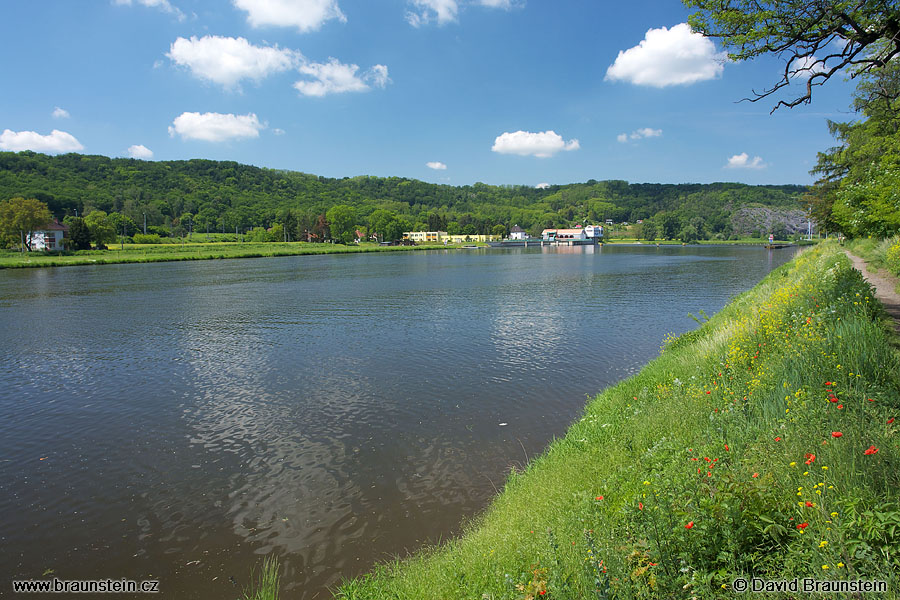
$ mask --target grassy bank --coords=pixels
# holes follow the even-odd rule
[[[770,243],[766,240],[762,240],[759,238],[742,238],[733,240],[699,240],[691,243],[691,245],[737,245],[764,246]],[[683,242],[679,240],[661,240],[649,241],[636,238],[620,238],[612,237],[604,240],[604,244],[614,244],[621,243],[632,244],[639,243],[645,245],[683,245]],[[798,246],[805,246],[818,244],[820,240],[815,239],[810,241],[804,240],[797,241],[785,240],[775,240],[774,244],[792,244]]]
[[[774,272],[695,331],[666,341],[664,352],[637,375],[609,389],[590,402],[583,417],[522,472],[511,472],[504,490],[484,514],[467,525],[461,538],[408,559],[378,566],[371,574],[344,583],[336,594],[343,599],[431,599],[730,598],[759,596],[739,593],[731,586],[737,576],[759,576],[767,579],[884,580],[889,591],[878,598],[900,597],[900,451],[898,447],[900,362],[868,287],[834,243],[813,248]]]
[[[442,248],[446,246],[380,246],[375,244],[345,245],[297,242],[283,243],[227,243],[216,243],[168,244],[164,245],[150,244],[144,245],[126,244],[122,250],[118,245],[107,250],[91,250],[66,253],[37,252],[25,253],[10,251],[0,251],[0,268],[21,268],[102,264],[134,263],[284,256],[345,253],[405,251]]]

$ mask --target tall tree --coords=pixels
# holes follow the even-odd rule
[[[754,102],[770,96],[798,79],[806,79],[805,92],[791,99],[778,101],[772,111],[782,106],[791,107],[810,102],[814,88],[822,85],[840,71],[851,68],[853,77],[884,66],[900,52],[900,5],[893,0],[684,0],[685,6],[700,9],[689,18],[690,27],[706,36],[720,39],[729,52],[729,59],[739,61],[770,54],[781,58],[786,62],[781,76],[775,83],[748,99]]]
[[[91,234],[91,238],[99,249],[104,248],[107,243],[115,242],[116,234],[116,230],[114,226],[110,221],[106,212],[98,210],[90,212],[84,219],[85,223]]]
[[[327,211],[326,216],[330,226],[331,235],[333,239],[337,239],[343,243],[348,244],[352,242],[355,231],[355,212],[352,207],[345,205],[336,205]]]
[[[12,239],[18,239],[22,251],[31,250],[31,238],[33,233],[41,227],[47,225],[51,219],[51,215],[46,204],[33,198],[16,197],[0,202],[0,235]]]
[[[85,223],[83,218],[79,217],[67,218],[67,224],[69,228],[69,238],[72,250],[85,250],[90,249],[91,239],[91,235],[90,231]]]

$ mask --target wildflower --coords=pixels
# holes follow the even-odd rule
[[[832,432],[832,437],[837,438],[838,438],[842,437],[843,433],[838,431],[836,432]]]
[[[795,527],[800,530],[806,529],[808,526],[809,525],[808,522],[804,522],[804,523],[799,524]]]
[[[864,451],[865,456],[866,455],[872,455],[878,452],[878,449],[873,445],[871,445],[868,449]]]
[[[759,473],[758,472],[754,472],[752,475],[753,478],[757,478],[759,475]]]
[[[835,566],[840,567],[844,567],[844,563],[840,562]]]
[[[828,542],[825,540],[824,540],[820,542],[819,547],[820,548],[822,548],[828,545]]]
[[[887,420],[887,424],[892,424],[894,422],[894,418],[893,417]]]
[[[834,512],[830,513],[830,516],[833,517],[833,518],[838,516],[838,514],[837,512]]]
[[[874,402],[875,400],[871,398],[866,399],[870,402]]]
[[[643,510],[644,506],[642,502],[639,502],[638,506],[639,508],[639,510]]]
[[[828,570],[829,568],[830,567],[826,564],[823,564],[822,567],[823,570]]]
[[[596,501],[599,501],[604,499],[604,496],[600,495],[595,498]]]
[[[843,404],[839,404],[837,407],[837,409],[841,409],[843,408]]]
[[[707,395],[711,394],[711,391],[707,390],[706,393]]]
[[[782,438],[780,437],[776,437],[774,441],[778,442],[781,441]]]
[[[730,451],[730,449],[727,443],[723,445],[725,446],[724,447],[726,451]]]
[[[657,566],[657,563],[649,562],[648,560],[648,565],[651,566]]]
[[[694,523],[695,522],[691,521],[683,527],[685,527],[685,529],[692,529],[694,525]]]
[[[812,502],[808,501],[805,502],[806,507],[812,507],[815,505]]]
[[[789,466],[792,467],[796,466],[796,462],[791,461],[793,462],[789,463]]]
[[[805,456],[806,460],[807,459],[804,464],[809,465],[815,461],[815,455],[810,453],[806,453]]]

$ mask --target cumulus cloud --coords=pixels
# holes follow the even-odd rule
[[[157,8],[165,12],[176,15],[180,20],[184,20],[184,15],[181,10],[174,6],[167,0],[114,0],[115,5],[130,6],[134,4],[142,5],[146,7]]]
[[[299,72],[310,79],[297,81],[293,86],[301,94],[307,96],[321,97],[331,93],[360,92],[367,91],[373,87],[384,88],[390,81],[388,74],[388,68],[384,65],[376,65],[358,76],[359,67],[355,64],[344,64],[331,57],[327,63],[306,63],[300,66]]]
[[[580,143],[576,138],[567,142],[558,134],[551,130],[537,133],[521,131],[505,132],[496,138],[493,146],[492,151],[502,154],[514,154],[522,156],[533,156],[541,158],[550,157],[560,151],[570,151],[580,149]]]
[[[617,140],[623,144],[629,140],[637,140],[646,138],[659,137],[662,135],[662,130],[645,127],[646,128],[641,128],[634,131],[630,134],[622,133],[617,136]]]
[[[194,76],[219,84],[227,88],[234,88],[243,79],[261,80],[271,74],[292,69],[302,58],[299,52],[275,47],[255,46],[242,37],[235,38],[218,36],[206,36],[199,38],[192,36],[189,40],[179,36],[170,46],[170,51],[165,55],[177,65],[188,68]]]
[[[718,78],[722,73],[727,56],[725,52],[717,52],[714,43],[700,34],[693,32],[688,24],[682,23],[669,28],[649,29],[643,40],[636,46],[620,52],[615,61],[607,70],[606,79],[616,81],[625,81],[638,85],[644,85],[661,88],[672,85],[687,85],[706,80]]]
[[[428,24],[435,21],[440,25],[456,21],[459,8],[457,0],[409,0],[413,8],[406,15],[407,20],[412,26],[417,27]]]
[[[296,27],[302,32],[318,30],[327,20],[336,19],[342,22],[346,22],[346,18],[340,9],[336,0],[233,0],[234,7],[247,12],[247,20],[253,27],[272,26],[283,26]]]
[[[445,163],[437,161],[433,161],[431,162],[427,162],[426,165],[429,168],[435,170],[446,170],[447,166]]]
[[[274,128],[273,130],[272,128],[272,133],[277,136],[280,136],[285,135],[286,132],[283,129],[279,128]]]
[[[49,135],[42,135],[32,131],[25,131],[17,132],[7,129],[0,135],[0,150],[12,151],[16,152],[26,150],[51,154],[55,153],[76,152],[84,149],[83,145],[73,136],[69,133],[54,129]]]
[[[58,119],[70,118],[69,112],[59,107],[55,107],[54,111],[52,113],[52,117]]]
[[[537,189],[548,189],[552,186],[547,182],[543,182],[538,184],[534,187]]]
[[[169,135],[173,137],[177,134],[184,140],[197,140],[213,142],[221,142],[225,141],[259,137],[259,131],[266,127],[259,122],[257,115],[253,114],[241,115],[214,113],[185,112],[174,120],[173,125],[168,128]]]
[[[517,4],[511,0],[478,0],[478,4],[482,6],[494,8],[511,9]]]
[[[789,73],[790,78],[804,81],[809,79],[813,74],[820,73],[827,71],[825,65],[815,56],[799,57],[793,61],[790,66],[791,69]]]
[[[142,145],[133,145],[128,148],[128,153],[129,157],[137,159],[148,160],[153,159],[153,152],[148,148]]]
[[[731,169],[761,169],[766,167],[761,156],[756,156],[751,159],[748,154],[746,152],[732,156],[729,158],[725,167]]]

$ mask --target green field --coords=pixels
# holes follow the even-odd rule
[[[153,244],[125,244],[123,250],[119,245],[111,246],[109,250],[90,250],[66,253],[38,252],[22,253],[11,251],[0,251],[0,268],[19,268],[102,264],[178,261],[324,254],[345,253],[404,251],[431,249],[444,249],[446,246],[381,246],[373,244],[348,245],[297,242],[281,243],[250,243],[222,242],[218,243]]]
[[[895,339],[885,326],[883,310],[836,243],[823,244],[775,271],[696,330],[665,341],[663,352],[637,375],[603,392],[589,403],[582,418],[523,471],[511,471],[504,489],[485,512],[466,525],[459,539],[377,567],[369,574],[343,583],[336,596],[346,599],[450,599],[719,598],[760,597],[733,589],[735,578],[756,576],[767,579],[874,580],[887,582],[888,591],[877,598],[900,598],[900,421],[900,366]]]

